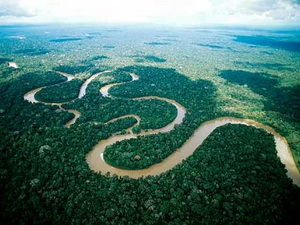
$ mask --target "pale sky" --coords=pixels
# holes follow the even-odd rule
[[[255,25],[296,25],[300,26],[300,0],[0,0],[0,24],[33,23],[106,23],[112,24],[123,23],[144,23],[174,25]]]

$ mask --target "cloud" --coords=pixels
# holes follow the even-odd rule
[[[153,23],[177,25],[225,24],[268,25],[300,24],[300,0],[0,0],[0,23],[25,22],[33,22],[37,23],[50,22],[89,22],[112,23]]]
[[[35,13],[34,10],[31,9],[26,6],[25,1],[15,0],[8,0],[10,1],[4,0],[0,0],[0,16],[5,16],[24,17],[31,17],[36,15],[36,11]]]
[[[256,24],[280,24],[278,25],[287,24],[300,24],[300,6],[295,4],[289,0],[228,0],[224,3],[218,8],[219,10],[218,15],[225,20],[229,21],[234,24],[238,23],[251,24],[255,25]]]

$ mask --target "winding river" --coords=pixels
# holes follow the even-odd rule
[[[300,187],[300,174],[294,160],[290,149],[286,139],[270,127],[257,122],[253,120],[230,117],[223,117],[208,121],[202,124],[196,129],[191,137],[179,148],[176,151],[161,162],[144,169],[136,170],[129,170],[113,167],[104,161],[103,154],[106,147],[120,141],[128,139],[136,138],[140,136],[169,132],[177,125],[181,124],[186,114],[186,108],[174,100],[155,96],[146,96],[132,99],[136,101],[154,99],[168,102],[176,107],[177,111],[177,115],[174,120],[164,127],[157,129],[147,130],[143,130],[138,134],[133,134],[132,129],[140,124],[140,116],[132,114],[126,115],[110,120],[106,124],[114,122],[120,119],[132,117],[136,119],[138,122],[128,129],[126,134],[115,134],[107,139],[99,141],[86,156],[86,159],[90,169],[98,173],[104,174],[123,176],[127,176],[135,179],[148,176],[155,176],[170,170],[194,153],[194,152],[213,131],[217,128],[227,124],[241,124],[263,129],[274,136],[275,143],[277,154],[287,170],[287,176],[293,180],[293,183]],[[33,103],[41,103],[47,105],[57,105],[63,110],[75,115],[74,118],[66,123],[64,127],[69,127],[76,122],[76,120],[80,115],[80,111],[65,109],[61,106],[66,103],[49,103],[37,101],[34,96],[39,91],[44,87],[43,87],[32,90],[24,95],[24,99]],[[103,97],[112,98],[117,98],[110,95],[109,91],[112,87],[135,81],[139,79],[138,75],[130,73],[132,80],[128,82],[116,83],[106,85],[99,90]],[[111,71],[105,71],[93,75],[83,83],[80,89],[78,98],[82,98],[85,95],[88,84],[99,75]],[[58,72],[67,78],[67,82],[75,78],[69,74]]]
[[[76,122],[76,121],[80,116],[81,115],[79,111],[71,109],[67,109],[63,108],[63,104],[69,103],[70,102],[74,100],[72,100],[67,102],[57,103],[42,102],[37,100],[35,97],[35,94],[44,88],[52,86],[57,85],[57,84],[52,84],[54,85],[50,85],[37,88],[32,90],[28,92],[24,95],[24,100],[25,100],[31,103],[40,103],[46,105],[58,106],[61,110],[68,112],[74,115],[74,117],[64,125],[64,126],[68,128]],[[86,90],[88,86],[89,83],[98,76],[104,73],[112,72],[108,70],[106,71],[100,72],[93,75],[84,82],[80,88],[78,96],[78,98],[82,98],[86,94]],[[59,84],[71,81],[72,80],[76,78],[72,75],[62,72],[57,71],[59,74],[67,78],[67,80],[60,83],[57,83]]]

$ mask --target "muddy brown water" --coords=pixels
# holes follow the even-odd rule
[[[76,122],[76,121],[81,115],[79,111],[72,109],[67,109],[63,108],[63,104],[65,104],[69,102],[56,103],[52,103],[39,101],[35,98],[35,94],[41,90],[46,87],[52,86],[54,85],[47,85],[49,86],[45,86],[34,89],[28,92],[24,95],[24,100],[25,100],[31,103],[40,103],[46,105],[58,106],[61,110],[66,111],[74,115],[74,117],[64,125],[64,126],[68,128]],[[100,72],[93,75],[86,80],[81,86],[79,91],[78,98],[82,98],[85,96],[87,87],[88,87],[89,83],[93,80],[98,76],[104,73],[112,72],[109,70],[101,72]],[[57,71],[59,74],[66,77],[67,79],[66,81],[60,82],[63,83],[68,82],[76,78],[72,75],[62,72]]]
[[[290,148],[286,139],[270,127],[249,119],[242,119],[231,117],[223,117],[208,121],[202,124],[196,129],[191,137],[179,148],[173,153],[161,162],[144,169],[136,170],[129,170],[113,167],[104,161],[103,154],[106,147],[122,140],[130,139],[152,134],[165,133],[171,131],[175,125],[181,124],[185,116],[186,112],[185,107],[173,100],[156,96],[144,96],[146,97],[132,98],[137,101],[142,100],[155,99],[168,102],[176,107],[177,111],[177,115],[174,120],[164,127],[157,129],[143,130],[138,134],[133,134],[132,129],[140,124],[140,117],[133,114],[125,115],[111,120],[105,123],[111,123],[124,118],[132,117],[136,119],[138,123],[127,129],[127,134],[115,134],[107,139],[99,141],[86,156],[87,162],[91,170],[104,175],[110,174],[108,175],[127,176],[135,179],[143,177],[159,175],[170,170],[193,154],[194,152],[203,142],[216,128],[229,124],[241,124],[263,129],[267,132],[273,135],[275,143],[277,154],[287,170],[287,176],[293,180],[293,183],[300,187],[300,174],[292,155]],[[69,109],[65,109],[61,106],[66,103],[50,103],[37,101],[35,98],[36,93],[46,87],[40,87],[28,92],[24,95],[24,99],[32,103],[41,103],[47,105],[55,105],[65,111],[74,114],[74,118],[66,123],[64,127],[70,127],[80,116],[80,111]],[[93,75],[82,84],[79,93],[78,98],[84,97],[89,83],[99,75],[111,71],[105,71]],[[109,93],[109,91],[112,87],[123,84],[127,82],[106,85],[99,90],[103,97],[113,98]],[[73,76],[65,73],[59,72],[63,76],[67,77],[67,82],[75,78]],[[137,80],[140,78],[135,74],[131,73],[132,80],[129,83]]]

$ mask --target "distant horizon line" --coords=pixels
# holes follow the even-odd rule
[[[27,27],[50,26],[92,26],[115,27],[122,27],[120,26],[129,27],[137,27],[141,26],[152,27],[159,27],[182,28],[229,28],[252,29],[271,29],[296,30],[300,30],[300,25],[290,24],[283,25],[283,24],[278,25],[272,24],[274,25],[266,24],[257,25],[241,24],[208,24],[186,25],[165,24],[153,23],[116,23],[112,23],[90,22],[67,22],[69,23],[61,22],[46,22],[42,23],[9,23],[1,24],[0,22],[0,27]]]

